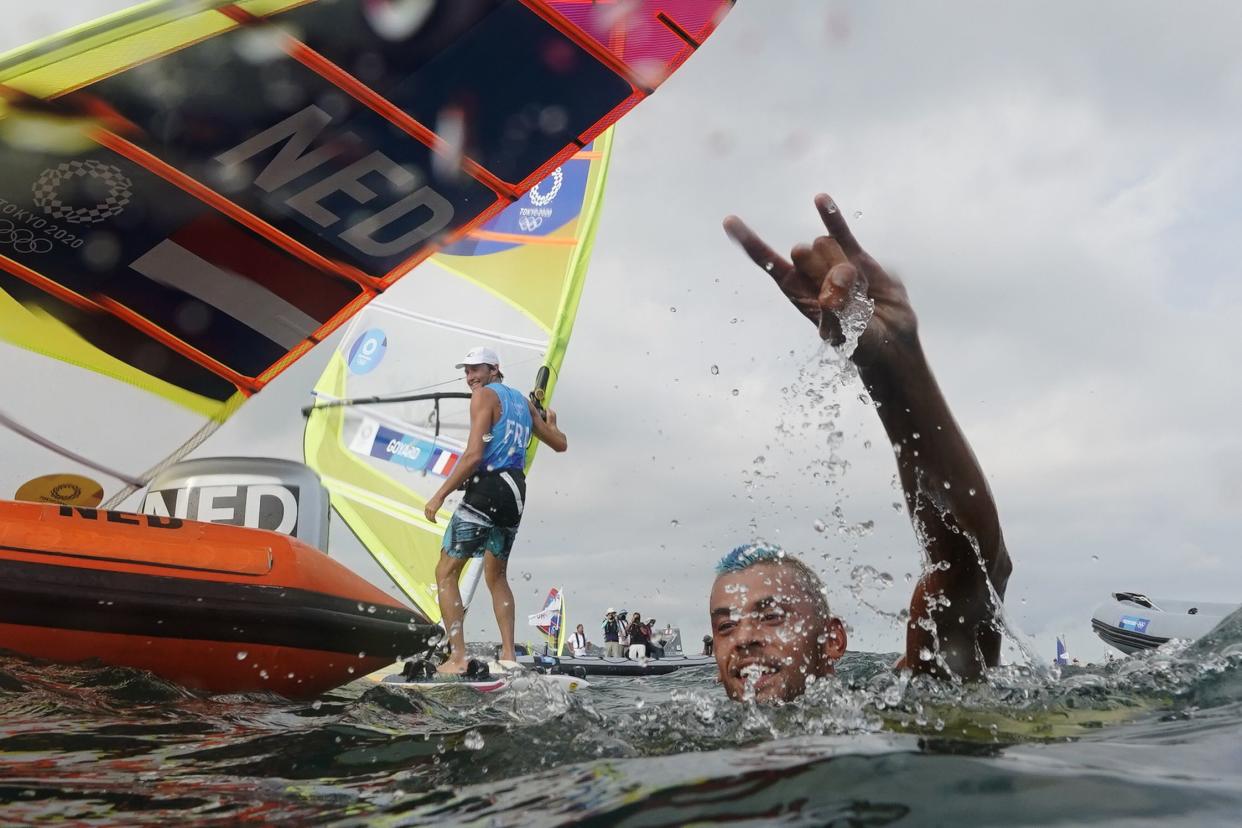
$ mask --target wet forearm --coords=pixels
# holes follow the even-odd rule
[[[873,360],[859,365],[862,381],[873,399],[895,454],[902,484],[911,515],[926,514],[925,507],[932,506],[946,527],[958,527],[975,540],[993,572],[992,560],[1004,554],[996,507],[979,463],[954,418],[925,357],[916,333],[904,338],[891,340]],[[949,544],[935,544],[927,550],[933,560],[941,560],[950,553]],[[933,531],[938,527],[924,526],[924,530]]]

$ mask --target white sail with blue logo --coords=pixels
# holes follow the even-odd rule
[[[424,504],[439,488],[464,453],[469,429],[469,390],[457,365],[469,349],[482,344],[498,351],[505,383],[527,392],[542,384],[549,400],[565,354],[584,281],[606,175],[611,135],[606,132],[489,222],[436,255],[365,308],[355,318],[314,389],[315,403],[308,415],[304,444],[306,462],[322,476],[336,511],[385,571],[431,621],[439,622],[434,575],[444,528],[460,496],[449,498],[434,524],[423,517]],[[464,595],[477,580],[478,567],[472,563],[463,576]],[[528,472],[535,454],[527,453]]]

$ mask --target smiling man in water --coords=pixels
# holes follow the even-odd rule
[[[923,353],[918,336],[917,320],[902,282],[885,271],[859,246],[834,202],[822,193],[814,200],[828,234],[793,249],[787,262],[736,217],[725,218],[724,229],[773,280],[795,307],[834,345],[845,341],[838,315],[865,296],[875,307],[851,357],[895,451],[905,500],[917,537],[930,565],[915,587],[910,604],[904,653],[896,668],[970,680],[998,663],[1001,643],[998,615],[1011,569],[994,500],[978,462],[951,413]],[[773,546],[755,545],[737,548],[721,560],[710,598],[713,644],[721,681],[731,698],[769,701],[797,699],[813,680],[830,674],[847,645],[844,623],[830,613],[820,579],[807,565]]]

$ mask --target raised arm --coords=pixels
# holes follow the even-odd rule
[[[860,287],[874,303],[874,312],[852,356],[893,446],[907,506],[919,541],[931,564],[912,593],[903,665],[917,671],[971,678],[999,662],[1000,640],[997,599],[1003,598],[1011,567],[992,495],[976,458],[951,413],[926,360],[918,337],[917,320],[903,284],[877,264],[859,245],[834,202],[822,193],[814,201],[829,234],[794,248],[787,262],[735,216],[725,219],[725,230],[774,281],[795,307],[817,327],[821,337],[839,345],[843,338],[837,315]]]

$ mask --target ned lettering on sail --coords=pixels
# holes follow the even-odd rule
[[[724,228],[818,331],[821,338],[838,345],[844,338],[838,315],[863,292],[875,308],[851,356],[894,448],[905,502],[930,566],[917,583],[910,601],[904,654],[894,667],[943,677],[976,678],[999,661],[1001,638],[998,616],[1012,566],[1004,542],[997,509],[982,470],[941,393],[920,345],[916,317],[904,286],[861,248],[833,200],[821,193],[814,201],[828,234],[794,247],[787,261],[735,216],[726,217]],[[720,560],[709,603],[713,644],[721,681],[731,698],[786,702],[803,694],[809,684],[832,673],[847,644],[845,624],[831,613],[818,575],[806,564],[772,544],[739,546]]]
[[[374,174],[386,178],[397,191],[406,193],[403,197],[353,222],[338,233],[339,238],[368,256],[380,258],[400,254],[447,228],[455,214],[451,202],[422,181],[426,177],[405,167],[378,150],[368,152],[360,147],[361,139],[353,132],[334,133],[311,150],[311,146],[332,121],[331,115],[311,104],[214,158],[228,169],[238,169],[247,161],[279,144],[276,154],[253,178],[253,184],[270,193],[340,156],[361,156],[346,166],[328,174],[283,201],[320,227],[336,226],[346,219],[325,208],[321,202],[333,193],[343,192],[359,204],[369,204],[378,194],[364,183],[364,177]],[[420,209],[428,212],[427,218],[395,238],[381,242],[376,235],[391,225]]]

